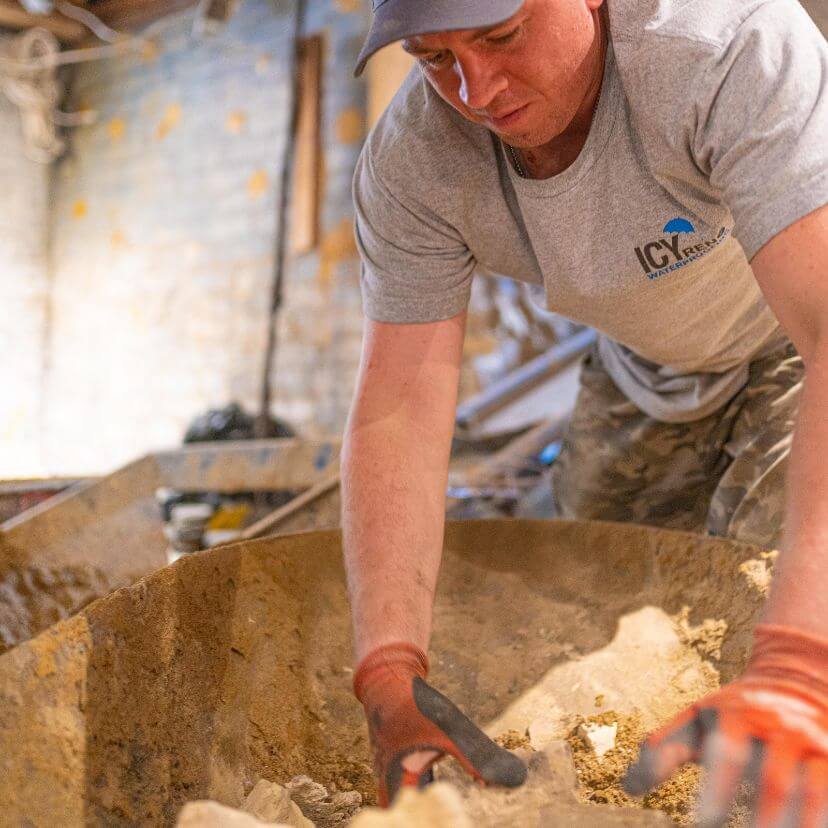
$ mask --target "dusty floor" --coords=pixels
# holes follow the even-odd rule
[[[184,802],[208,797],[236,808],[260,777],[283,783],[304,773],[333,792],[358,790],[369,804],[375,796],[362,711],[352,694],[350,621],[338,532],[316,532],[230,546],[192,556],[102,600],[0,658],[0,807],[13,823],[81,825],[171,825]],[[647,730],[741,669],[762,599],[766,562],[756,549],[682,534],[628,526],[534,521],[478,521],[449,525],[436,605],[430,681],[494,736],[512,730],[527,736],[533,747],[566,740],[578,718],[613,713]],[[616,812],[589,806],[606,820]]]

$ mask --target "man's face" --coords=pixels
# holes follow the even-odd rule
[[[512,145],[523,148],[541,146],[564,132],[603,71],[596,27],[597,12],[603,0],[527,0],[520,10],[505,22],[493,27],[421,35],[404,40],[403,48],[418,58],[425,77],[443,99],[469,120],[485,126]]]

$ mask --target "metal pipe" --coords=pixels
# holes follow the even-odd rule
[[[459,428],[470,429],[517,397],[526,393],[573,362],[589,349],[596,340],[596,332],[591,329],[586,329],[575,334],[491,384],[481,392],[458,406],[456,412],[456,423]]]

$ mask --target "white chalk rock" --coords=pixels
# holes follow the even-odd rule
[[[243,811],[266,823],[283,823],[298,828],[314,828],[313,823],[305,817],[299,807],[291,799],[290,793],[285,787],[265,779],[260,779],[248,795],[242,807]]]
[[[532,747],[536,750],[541,751],[550,743],[561,738],[561,712],[550,704],[542,707],[528,725],[526,729]]]
[[[590,749],[600,758],[615,747],[617,732],[617,723],[613,723],[609,725],[602,725],[591,723],[584,723],[579,726],[578,731],[579,736]]]
[[[220,804],[213,801],[205,800],[189,802],[180,812],[176,824],[176,828],[264,828],[293,828],[288,824],[263,822],[252,815]]]
[[[349,828],[471,828],[471,823],[465,811],[460,794],[449,783],[436,782],[429,785],[423,790],[418,790],[408,787],[402,789],[390,809],[385,810],[371,807],[363,809],[349,824]]]

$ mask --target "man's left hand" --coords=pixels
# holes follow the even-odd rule
[[[647,739],[636,764],[629,769],[624,785],[629,794],[639,795],[661,784],[679,767],[687,762],[701,763],[707,772],[696,818],[702,826],[723,826],[741,781],[755,783],[754,811],[757,828],[828,828],[828,642],[787,627],[762,624],[756,628],[754,650],[749,666],[742,677],[696,703]]]

